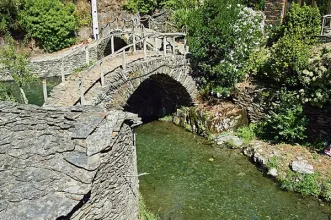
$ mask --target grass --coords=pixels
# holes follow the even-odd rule
[[[157,220],[161,219],[159,217],[148,210],[141,195],[139,197],[139,219],[142,220]]]

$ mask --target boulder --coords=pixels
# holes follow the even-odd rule
[[[312,165],[308,164],[309,163],[305,160],[296,160],[291,163],[291,169],[296,172],[306,174],[314,174],[314,169]]]
[[[242,139],[237,136],[233,135],[220,135],[215,138],[215,141],[217,145],[225,145],[231,148],[238,148],[242,147],[244,143]]]

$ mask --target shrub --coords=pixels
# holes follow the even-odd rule
[[[261,43],[262,31],[260,23],[262,19],[261,15],[248,8],[244,8],[237,0],[207,0],[202,7],[195,10],[189,14],[188,23],[188,43],[193,56],[191,62],[194,69],[195,75],[201,90],[209,94],[213,94],[217,96],[228,96],[230,92],[233,88],[235,83],[242,81],[247,73],[242,71],[252,51]]]
[[[45,51],[49,52],[56,51],[69,46],[75,43],[75,31],[77,27],[77,21],[74,15],[75,7],[72,3],[64,4],[59,0],[25,0],[24,4],[24,8],[19,15],[21,23],[27,32],[29,37],[32,37],[40,41],[41,45]]]
[[[255,139],[256,135],[255,134],[255,124],[249,124],[248,126],[244,126],[237,129],[236,133],[239,137],[243,139],[245,143],[247,143],[254,139]]]
[[[284,35],[271,49],[271,54],[269,59],[266,63],[263,74],[280,84],[288,86],[297,86],[299,83],[298,73],[309,66],[310,47],[302,41],[295,35]]]
[[[283,93],[280,98],[280,104],[276,107],[267,115],[266,119],[257,125],[259,132],[257,132],[258,136],[264,139],[271,140],[278,142],[282,142],[294,144],[297,143],[302,143],[307,138],[306,133],[306,128],[308,121],[307,117],[304,115],[302,106],[297,99],[290,94]]]
[[[284,27],[284,35],[296,35],[299,39],[304,41],[309,44],[316,42],[317,40],[316,36],[320,34],[321,16],[318,7],[313,7],[305,5],[301,6],[296,3],[292,3],[290,8],[286,16]]]

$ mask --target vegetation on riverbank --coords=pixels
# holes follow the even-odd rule
[[[142,220],[157,220],[161,219],[159,217],[148,210],[144,202],[144,200],[142,196],[140,194],[139,199],[139,219]]]

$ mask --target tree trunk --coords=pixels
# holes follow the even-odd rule
[[[24,104],[28,104],[28,99],[27,99],[24,91],[22,87],[20,87],[20,92],[22,96]]]

